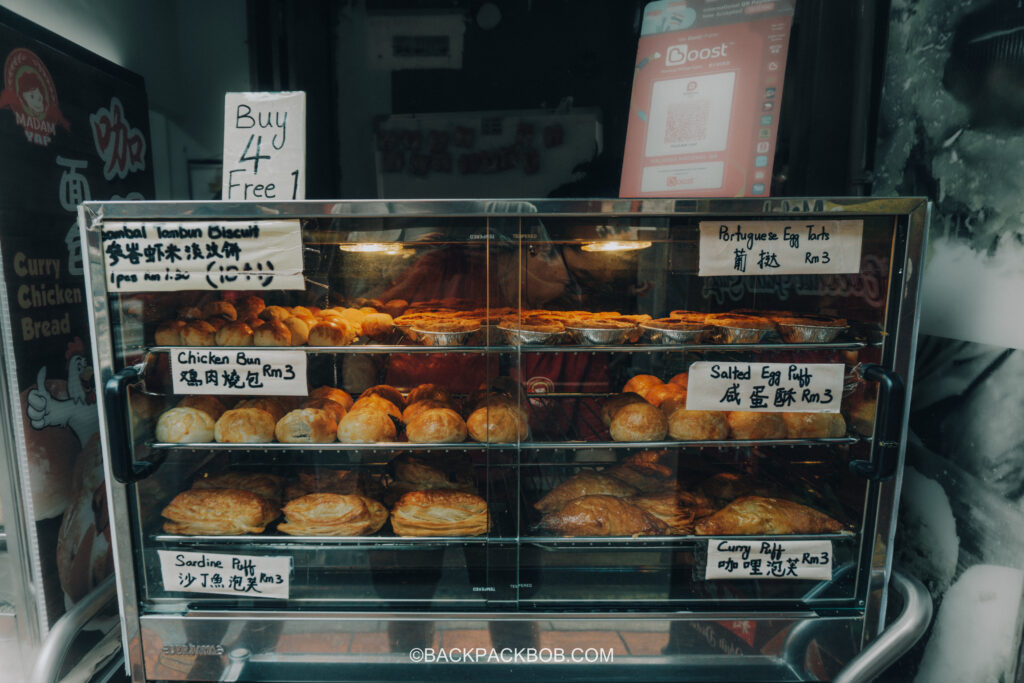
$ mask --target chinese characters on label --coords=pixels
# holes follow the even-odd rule
[[[102,226],[102,241],[109,291],[241,290],[268,289],[304,289],[301,236],[298,220],[240,221],[213,223],[197,222],[154,223],[138,222],[107,223]]]
[[[158,550],[163,585],[166,591],[177,591],[236,595],[251,598],[267,598],[288,599],[289,587],[292,559],[286,556],[266,557]]]
[[[832,579],[833,549],[831,541],[784,541],[717,539],[711,538],[709,542],[706,579],[797,579],[828,580]]]
[[[270,351],[261,349],[225,351],[172,348],[170,352],[170,363],[174,393],[179,394],[249,395],[254,394],[308,396],[307,355],[300,351]]]
[[[859,220],[839,221],[794,221],[700,222],[699,276],[752,276],[794,274],[835,274],[860,272],[863,222]]]
[[[845,364],[752,363],[748,362],[695,362],[690,367],[686,408],[692,410],[782,412],[839,412],[842,395],[845,370]]]

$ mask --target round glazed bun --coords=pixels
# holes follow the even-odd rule
[[[453,406],[449,403],[433,399],[422,399],[409,404],[402,413],[402,421],[407,424],[417,417],[421,413],[427,410],[444,408],[453,409]]]
[[[642,374],[633,377],[624,385],[623,390],[624,393],[632,392],[640,395],[646,398],[646,393],[651,388],[663,384],[662,380],[652,375]]]
[[[215,339],[217,346],[251,346],[253,342],[254,331],[249,325],[244,322],[228,322],[216,332]]]
[[[799,438],[838,438],[846,435],[846,422],[840,413],[816,413],[786,412],[780,414],[786,426],[788,438],[794,439]]]
[[[333,401],[343,406],[347,411],[351,409],[354,403],[352,397],[346,392],[340,389],[324,385],[315,389],[310,393],[310,398],[321,398]]]
[[[259,314],[260,318],[266,321],[282,321],[292,316],[292,313],[287,309],[280,306],[272,305],[264,308]]]
[[[157,327],[154,337],[156,345],[165,346],[179,346],[183,345],[182,336],[182,332],[186,325],[185,320],[175,320],[162,323]]]
[[[220,400],[213,396],[207,395],[186,396],[175,407],[192,408],[203,411],[215,422],[225,412],[226,408]]]
[[[186,306],[179,309],[177,313],[178,320],[187,321],[204,318],[201,308],[194,306]]]
[[[310,329],[308,340],[309,346],[345,346],[350,344],[356,339],[356,330],[344,320],[335,319],[330,321],[319,322]]]
[[[466,422],[469,435],[473,441],[495,443],[508,443],[526,440],[529,436],[529,423],[524,414],[509,405],[498,404],[493,406],[479,408],[470,415]]]
[[[455,411],[445,408],[425,410],[415,417],[405,428],[406,435],[410,443],[459,443],[465,441],[467,434],[467,425]]]
[[[407,309],[409,305],[407,301],[402,299],[394,299],[386,302],[382,307],[384,312],[394,317],[400,316]]]
[[[610,426],[615,414],[622,408],[630,404],[646,402],[643,397],[636,393],[629,392],[616,395],[605,400],[602,405],[601,412],[601,420],[606,427]]]
[[[729,427],[726,412],[712,411],[688,410],[684,408],[678,408],[668,415],[669,435],[674,440],[688,441],[693,440],[726,440],[729,435]]]
[[[386,313],[379,313],[373,312],[366,315],[363,319],[361,323],[363,333],[372,339],[377,340],[386,339],[392,332],[394,328],[392,316]]]
[[[363,394],[353,405],[350,412],[354,412],[362,410],[371,410],[380,411],[400,420],[402,416],[402,411],[395,404],[376,394],[367,396]]]
[[[208,318],[216,316],[224,318],[232,321],[237,320],[237,312],[235,308],[230,302],[224,301],[212,301],[205,304],[202,309],[203,318]]]
[[[645,402],[626,405],[617,411],[612,420],[609,428],[612,440],[621,442],[644,441],[660,441],[664,439],[667,433],[668,427],[667,419],[659,409]]]
[[[313,408],[323,410],[329,413],[337,424],[340,422],[348,412],[345,407],[341,404],[331,400],[323,398],[311,398],[301,403],[301,408]]]
[[[276,424],[275,433],[277,440],[283,443],[329,443],[335,440],[338,428],[338,424],[328,411],[315,408],[303,408],[289,412]]]
[[[365,410],[349,412],[342,420],[338,428],[337,435],[338,441],[345,443],[369,443],[394,441],[398,435],[394,422],[388,414],[380,410],[366,409]]]
[[[378,385],[367,388],[360,394],[360,398],[376,395],[381,397],[389,401],[400,408],[405,408],[406,402],[401,393],[396,389],[389,385]]]
[[[206,412],[195,408],[185,407],[177,407],[164,412],[158,419],[155,431],[155,437],[158,442],[173,443],[199,443],[213,441],[215,422]]]
[[[290,329],[284,322],[273,320],[255,330],[253,337],[253,342],[255,346],[288,346],[292,345],[292,337]]]
[[[213,346],[215,342],[215,335],[217,330],[208,322],[204,320],[194,320],[187,323],[181,330],[181,336],[182,344],[186,346]]]
[[[677,385],[685,389],[688,387],[688,373],[686,372],[675,374],[669,381],[669,383]]]
[[[287,410],[280,400],[274,397],[263,396],[244,400],[233,406],[238,409],[253,408],[265,411],[271,415],[275,422],[283,418]]]
[[[293,316],[284,320],[283,323],[287,328],[291,336],[291,344],[295,346],[305,345],[308,340],[311,322],[304,318],[297,316]]]
[[[276,421],[271,414],[264,410],[256,408],[236,408],[227,411],[217,420],[214,431],[215,441],[222,443],[267,443],[273,441]]]
[[[786,424],[778,413],[764,413],[749,411],[736,411],[727,413],[727,419],[730,428],[731,438],[741,440],[782,439],[787,438],[787,431]]]
[[[447,403],[452,404],[453,400],[449,392],[435,384],[428,383],[419,385],[410,391],[406,399],[407,403],[411,405],[416,402],[426,399],[430,399]]]
[[[245,319],[254,317],[258,317],[265,307],[265,302],[261,297],[253,295],[244,297],[241,301],[236,303],[236,310],[239,319]]]
[[[650,403],[656,407],[661,407],[666,400],[674,398],[677,399],[681,398],[685,399],[686,394],[686,390],[678,385],[670,383],[650,387],[645,395],[645,399]]]

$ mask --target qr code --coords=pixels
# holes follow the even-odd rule
[[[710,100],[691,100],[670,104],[667,109],[667,118],[664,143],[673,144],[703,141],[707,136],[707,129],[710,107]]]

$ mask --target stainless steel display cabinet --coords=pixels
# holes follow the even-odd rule
[[[99,377],[103,441],[127,662],[133,680],[439,680],[452,678],[606,680],[817,680],[833,678],[852,663],[861,676],[912,642],[926,600],[911,588],[898,630],[884,631],[900,479],[928,203],[922,199],[605,200],[222,203],[86,203],[80,212]],[[384,395],[336,412],[325,436],[282,437],[278,420],[320,386]],[[324,530],[288,501],[319,493],[389,513],[391,521]],[[258,525],[215,494],[193,500],[184,524],[167,505],[183,492],[210,486],[268,506]],[[272,422],[237,441],[220,413],[240,399],[274,399],[241,406]],[[191,393],[218,395],[219,409],[185,407],[199,426],[174,432],[167,411]],[[409,391],[434,383],[435,411],[425,427],[403,411]],[[606,400],[634,388],[646,397],[615,413]],[[807,388],[811,370],[830,380]],[[351,416],[373,413],[372,430]]]

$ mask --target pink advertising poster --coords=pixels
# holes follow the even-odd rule
[[[769,192],[793,8],[793,1],[755,2],[748,0],[656,0],[645,7],[634,77],[620,191],[622,197],[657,196],[767,196]]]

